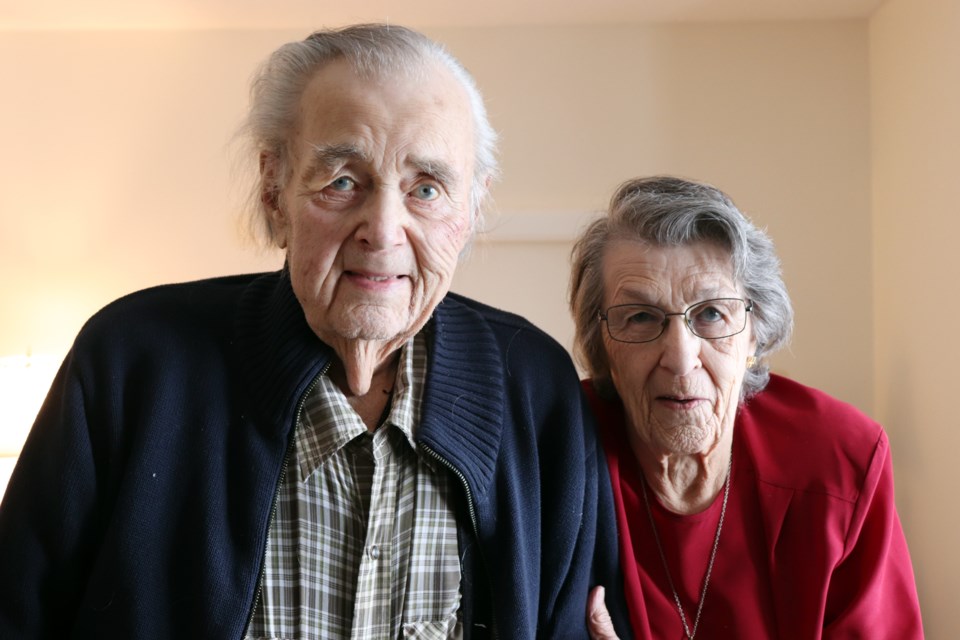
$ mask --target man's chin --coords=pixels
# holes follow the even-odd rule
[[[384,313],[378,310],[365,310],[357,312],[348,318],[344,318],[339,327],[336,327],[336,333],[344,339],[349,340],[372,341],[390,341],[408,338],[416,332],[416,328],[411,325],[407,318],[398,318],[396,314]]]

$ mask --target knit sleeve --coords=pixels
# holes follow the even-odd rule
[[[58,374],[21,453],[0,507],[0,638],[65,638],[69,634],[93,558],[94,520],[97,488],[93,449],[85,413],[84,390],[78,373],[69,356]]]
[[[584,395],[577,392],[578,383],[574,379],[572,384],[565,385],[560,406],[550,418],[549,437],[545,440],[540,475],[543,483],[544,549],[544,592],[540,599],[545,605],[538,637],[561,638],[586,638],[586,603],[589,589],[600,584],[606,588],[606,603],[619,636],[625,639],[631,637],[623,591],[623,580],[619,565],[617,529],[611,488],[603,449],[599,441],[596,424]]]

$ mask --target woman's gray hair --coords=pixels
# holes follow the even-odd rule
[[[496,150],[497,136],[489,121],[482,97],[472,76],[442,45],[413,30],[401,26],[380,24],[362,24],[344,28],[316,31],[303,40],[285,44],[275,51],[260,67],[253,78],[250,91],[251,103],[248,115],[239,132],[249,145],[248,156],[259,159],[264,152],[277,159],[279,176],[284,184],[290,177],[289,143],[297,124],[299,102],[308,83],[323,66],[335,60],[345,59],[362,78],[406,74],[414,78],[433,62],[449,70],[464,88],[471,106],[475,135],[475,166],[470,198],[473,229],[479,228],[489,192],[487,183],[498,176]],[[250,223],[255,233],[274,241],[267,204],[263,200],[264,187],[273,190],[284,185],[263,185],[263,175],[253,183],[249,197]]]
[[[603,259],[607,247],[616,240],[637,240],[661,247],[675,247],[701,242],[715,243],[729,251],[734,282],[743,287],[744,295],[754,302],[751,327],[757,346],[757,364],[747,369],[741,393],[741,401],[761,391],[769,381],[768,356],[789,342],[793,324],[793,310],[782,276],[780,261],[769,236],[750,222],[737,208],[728,196],[715,187],[674,177],[658,176],[630,180],[621,185],[612,197],[607,214],[588,226],[573,247],[570,289],[570,304],[575,323],[575,356],[604,393],[614,392],[599,317],[604,298]]]

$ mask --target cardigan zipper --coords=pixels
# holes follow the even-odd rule
[[[313,380],[299,400],[296,409],[292,434],[287,446],[282,463],[281,470],[277,486],[273,497],[267,531],[267,540],[265,544],[258,577],[256,594],[253,605],[249,613],[242,638],[246,638],[254,615],[259,605],[262,594],[267,551],[269,543],[269,536],[275,521],[279,497],[287,472],[290,458],[294,449],[304,406],[307,399],[319,383],[322,376],[326,374],[332,363],[327,363]]]
[[[432,458],[440,463],[454,474],[458,479],[466,494],[468,511],[473,529],[474,534],[478,542],[478,551],[484,566],[487,570],[488,576],[490,575],[489,568],[485,558],[479,545],[479,528],[476,514],[472,492],[466,478],[461,471],[446,459],[427,445],[420,443],[420,447]],[[494,594],[492,584],[490,584],[490,609],[493,627],[491,630],[491,637],[495,640],[498,636],[496,625],[495,604]]]

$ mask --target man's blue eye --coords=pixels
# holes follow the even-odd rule
[[[423,200],[433,200],[440,196],[440,192],[435,186],[428,184],[423,184],[416,187],[413,194],[417,198]]]
[[[340,191],[347,191],[355,188],[356,184],[354,180],[346,176],[342,176],[337,178],[332,182],[330,186],[335,190]]]

